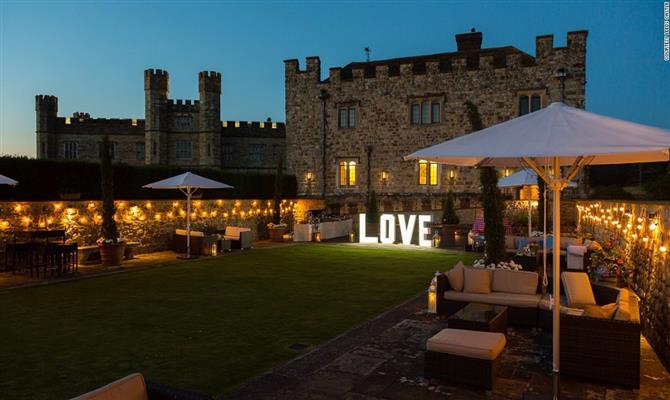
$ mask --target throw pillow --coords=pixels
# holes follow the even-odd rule
[[[617,308],[617,303],[611,303],[606,305],[601,306],[597,305],[584,305],[584,316],[590,316],[588,317],[607,319],[612,319]]]
[[[464,292],[488,294],[492,292],[492,278],[493,272],[492,270],[476,268],[464,268]]]
[[[458,291],[463,291],[464,281],[464,265],[461,260],[446,274],[449,284],[453,290]]]

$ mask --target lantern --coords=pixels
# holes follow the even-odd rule
[[[442,238],[439,232],[437,232],[433,235],[432,240],[432,246],[436,248],[439,248],[441,244]]]
[[[313,235],[313,241],[317,242],[321,242],[321,232],[314,232]]]
[[[356,238],[355,237],[355,231],[354,233],[353,231],[349,233],[349,242],[351,243],[355,243]]]
[[[218,246],[216,242],[211,244],[211,256],[217,256],[218,252]]]
[[[431,281],[428,291],[428,313],[435,314],[437,306],[437,278],[440,274],[438,270],[435,275]]]

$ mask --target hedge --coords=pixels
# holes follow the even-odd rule
[[[0,186],[0,200],[42,201],[59,200],[66,194],[80,194],[81,200],[99,200],[101,195],[100,190],[100,163],[66,160],[47,160],[5,156],[0,158],[0,173],[20,182],[16,187]],[[170,166],[133,166],[122,164],[114,164],[114,195],[116,199],[179,199],[184,196],[177,190],[162,190],[142,189],[143,185],[189,171],[205,177],[232,185],[235,189],[209,190],[202,190],[202,199],[271,199],[273,195],[275,174],[271,173],[246,173],[206,168],[189,168]],[[284,175],[283,180],[283,197],[290,198],[295,197],[297,190],[296,177]]]

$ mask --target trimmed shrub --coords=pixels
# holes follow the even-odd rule
[[[0,200],[40,200],[44,201],[59,200],[63,194],[80,194],[82,200],[101,200],[100,171],[100,163],[69,160],[46,160],[7,156],[0,158],[0,173],[20,181],[16,187],[0,187]],[[114,164],[114,196],[118,199],[182,199],[183,195],[179,191],[143,189],[143,185],[189,171],[234,186],[234,189],[220,189],[199,191],[204,199],[272,199],[275,185],[275,173],[241,173],[209,168],[191,168],[171,166],[132,166],[124,164]],[[297,183],[294,176],[282,176],[283,198],[295,197],[297,192]]]

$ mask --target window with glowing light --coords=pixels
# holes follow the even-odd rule
[[[340,187],[352,187],[356,186],[357,178],[357,162],[354,160],[339,160],[338,182]]]
[[[419,185],[426,186],[437,186],[439,182],[439,166],[437,163],[424,160],[419,160],[419,169],[418,173],[419,181]]]

